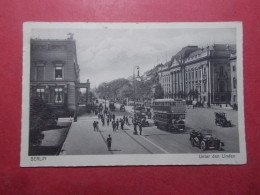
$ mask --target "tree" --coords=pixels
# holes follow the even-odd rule
[[[103,98],[104,97],[114,98],[118,98],[118,97],[122,91],[123,88],[130,85],[130,84],[129,80],[123,78],[119,78],[111,81],[107,83],[102,83],[98,86],[97,91],[96,91],[99,96]]]
[[[164,98],[164,92],[162,87],[161,84],[158,84],[155,86],[154,99],[160,99]]]

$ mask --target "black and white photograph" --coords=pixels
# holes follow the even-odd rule
[[[44,166],[115,166],[138,165],[192,165],[215,164],[246,164],[246,151],[244,119],[242,43],[242,22],[180,23],[60,23],[26,22],[23,27],[23,68],[21,166],[25,167]]]

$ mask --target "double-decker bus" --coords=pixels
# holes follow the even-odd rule
[[[161,126],[165,128],[168,131],[184,131],[185,129],[185,122],[186,108],[186,104],[185,100],[169,99],[158,99],[153,101],[153,106],[152,104],[154,116],[154,123],[157,127],[157,128]]]

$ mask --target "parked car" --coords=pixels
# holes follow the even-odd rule
[[[193,131],[190,134],[190,139],[189,139],[193,147],[197,146],[198,147],[202,150],[204,151],[208,149],[216,149],[220,151],[221,151],[223,146],[224,146],[224,143],[222,142],[217,138],[212,136],[212,130],[204,129],[200,131],[191,130]]]
[[[230,120],[227,120],[226,115],[224,112],[215,112],[215,123],[218,127],[218,125],[224,127],[231,127],[232,125]]]

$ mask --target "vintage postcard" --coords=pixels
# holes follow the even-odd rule
[[[246,156],[243,89],[242,22],[180,23],[64,23],[26,22],[23,26],[23,71],[22,106],[21,167],[64,166],[115,166],[138,165],[169,165],[246,164]]]

